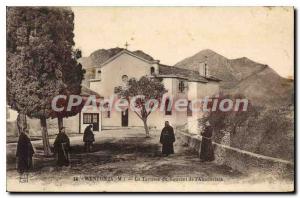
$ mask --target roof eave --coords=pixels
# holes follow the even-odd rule
[[[208,82],[207,80],[203,81],[205,80],[194,79],[190,79],[186,77],[171,75],[158,75],[154,77],[161,78],[175,78],[182,79],[186,80],[190,82],[197,82],[208,83]]]
[[[159,63],[159,61],[157,60],[150,61],[139,56],[125,49],[121,51],[107,60],[103,63],[99,65],[99,67],[103,67],[104,66],[115,59],[122,54],[124,54],[125,53],[130,55],[141,60],[150,64]]]

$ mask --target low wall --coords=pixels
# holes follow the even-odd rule
[[[64,121],[64,127],[66,128],[66,132],[69,133],[79,133],[79,115],[75,115],[75,116],[64,118],[63,123]],[[27,118],[27,124],[29,131],[30,136],[41,136],[41,129],[40,120],[38,119],[33,119]],[[11,122],[6,121],[6,135],[10,137],[14,136],[17,137],[18,135],[17,121],[13,121],[9,121]],[[47,126],[48,134],[51,135],[56,135],[58,132],[58,123],[57,119],[47,119]],[[83,133],[82,130],[81,133]]]
[[[214,149],[215,155],[215,163],[220,164],[226,165],[230,167],[235,170],[242,172],[262,172],[266,173],[267,172],[281,174],[279,175],[293,174],[294,166],[292,162],[276,158],[266,156],[242,150],[213,142]],[[200,154],[201,142],[201,136],[187,133],[183,132],[177,131],[176,136],[185,144],[192,148]]]

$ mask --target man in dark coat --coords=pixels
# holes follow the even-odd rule
[[[69,166],[69,157],[70,145],[70,141],[68,137],[65,132],[65,128],[63,127],[60,131],[56,138],[54,142],[54,152],[56,155],[57,162],[57,166]]]
[[[214,151],[212,143],[212,137],[213,129],[210,124],[208,120],[206,123],[206,128],[205,126],[204,132],[201,133],[202,137],[201,149],[200,156],[200,160],[204,162],[205,161],[213,161],[214,159]]]
[[[19,173],[21,173],[28,172],[29,170],[32,166],[32,157],[34,153],[34,151],[33,147],[29,138],[25,133],[28,133],[28,130],[25,131],[20,133],[18,141],[16,154],[17,160],[17,169]]]
[[[162,130],[160,138],[160,142],[162,145],[162,154],[168,156],[170,154],[174,154],[174,151],[173,144],[175,141],[175,137],[173,128],[170,126],[168,121],[165,122],[165,126]]]
[[[85,142],[84,148],[85,146],[85,152],[91,152],[91,148],[93,143],[95,140],[94,135],[92,129],[92,127],[94,126],[90,125],[86,127],[84,133],[83,138],[84,144]]]

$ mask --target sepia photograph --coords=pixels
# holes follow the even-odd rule
[[[295,140],[294,27],[294,7],[213,7],[197,6],[191,7],[95,6],[86,7],[38,6],[6,6],[6,191],[11,192],[283,192],[290,193],[295,191]]]

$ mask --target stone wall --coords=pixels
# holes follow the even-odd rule
[[[264,172],[275,173],[283,175],[289,174],[293,174],[294,168],[293,162],[288,161],[276,158],[266,156],[246,151],[235,148],[229,146],[216,143],[213,143],[215,154],[215,163],[229,166],[233,169],[242,172]],[[177,130],[176,135],[182,142],[182,143],[187,145],[195,150],[200,153],[201,143],[201,136],[187,133],[178,131]]]

